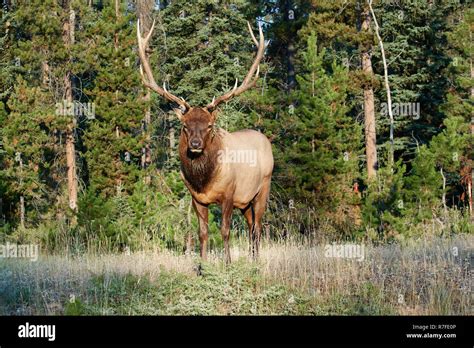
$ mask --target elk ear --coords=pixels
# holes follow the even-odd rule
[[[215,108],[211,113],[211,123],[214,124],[217,118],[218,112],[217,108],[216,110]]]
[[[174,108],[173,110],[177,116],[180,121],[183,122],[184,122],[184,116],[183,111],[179,108]]]

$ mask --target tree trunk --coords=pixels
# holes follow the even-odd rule
[[[471,219],[474,218],[473,204],[474,188],[474,172],[473,165],[471,165],[471,177],[469,181],[468,179],[468,188],[469,206],[469,210],[471,218]],[[471,134],[471,140],[474,140],[474,116],[471,116],[471,122],[470,126]],[[474,69],[472,59],[470,61],[470,70],[471,80],[474,79]],[[471,87],[471,98],[474,98],[474,87]]]
[[[137,0],[137,17],[139,18],[141,26],[143,32],[147,32],[150,30],[152,22],[152,13],[155,3],[153,0]],[[145,144],[144,148],[142,149],[143,153],[141,161],[142,167],[144,169],[148,167],[152,163],[151,156],[151,149],[150,145],[151,141],[150,127],[151,121],[151,108],[149,105],[145,111],[144,120]],[[149,103],[151,99],[151,92],[147,89],[142,99],[147,103]],[[145,183],[148,184],[152,181],[149,175],[146,175],[144,179]],[[148,47],[144,49],[147,51]]]
[[[369,7],[374,23],[375,32],[378,40],[381,52],[382,59],[384,70],[384,82],[386,91],[387,101],[387,107],[389,116],[390,124],[390,144],[389,159],[389,163],[391,170],[393,170],[394,160],[394,119],[392,109],[391,96],[391,92],[388,77],[388,69],[383,42],[379,32],[379,26],[372,5],[372,0],[368,0]]]
[[[440,171],[440,175],[441,173],[443,183],[442,188],[443,192],[442,193],[442,202],[445,214],[445,216],[447,216],[447,212],[446,195],[446,178],[444,174],[443,168],[441,166]]]
[[[24,197],[22,194],[20,197],[20,225],[23,229],[25,226],[25,208]]]
[[[20,225],[23,229],[25,226],[25,204],[23,192],[20,196]],[[19,164],[20,168],[20,177],[19,184],[20,182],[20,187],[22,187],[23,181],[23,165],[22,154],[20,153],[18,157]]]
[[[74,114],[71,121],[68,125],[66,131],[66,152],[67,174],[68,198],[70,210],[77,211],[77,198],[78,184],[76,168],[75,143],[74,129],[76,125],[75,115]],[[69,18],[63,25],[63,42],[67,50],[69,51],[74,42],[75,13],[73,9],[71,9],[69,2],[65,2],[65,7],[66,11],[69,11]],[[64,77],[64,97],[68,105],[73,104],[72,80],[70,71],[67,71]]]
[[[115,178],[116,194],[117,196],[121,195],[122,189],[122,180],[120,172],[120,168],[122,164],[120,157],[117,153],[114,160],[115,162],[115,171],[116,169]],[[116,23],[118,24],[120,17],[120,4],[119,0],[115,0],[115,9]],[[114,34],[114,48],[115,52],[119,52],[119,33],[117,30]],[[115,127],[115,134],[117,139],[120,139],[120,129],[117,124]],[[117,101],[118,95],[119,91],[115,89],[115,97]]]
[[[119,0],[115,0],[115,9],[116,21],[118,22],[120,14],[120,11]],[[118,43],[119,45],[118,36],[119,36],[118,32],[115,32],[114,35],[114,49],[117,53],[118,49]]]
[[[48,85],[50,81],[49,76],[50,78],[50,68],[48,62],[48,61],[44,60],[46,61],[42,61],[41,68],[42,81],[43,87],[47,88]]]
[[[377,160],[376,137],[376,125],[374,101],[374,94],[372,85],[373,73],[371,58],[371,47],[364,47],[362,51],[362,69],[368,80],[364,87],[364,113],[365,135],[366,158],[368,179],[371,180],[375,179],[377,174]],[[370,30],[370,18],[369,11],[366,7],[363,12],[362,31],[367,32]]]

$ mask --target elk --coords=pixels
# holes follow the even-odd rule
[[[259,65],[265,50],[265,42],[261,26],[259,26],[259,41],[255,38],[250,24],[247,22],[251,37],[257,48],[256,56],[247,74],[239,87],[237,79],[233,89],[213,100],[206,107],[191,107],[183,98],[179,98],[169,92],[164,83],[162,88],[156,84],[146,53],[147,46],[154,28],[155,22],[143,38],[140,31],[140,20],[137,24],[138,51],[141,64],[140,69],[143,85],[179,107],[173,109],[182,125],[179,140],[179,153],[181,164],[181,176],[192,197],[192,204],[197,216],[199,224],[200,255],[203,260],[207,260],[208,224],[208,208],[211,203],[221,205],[222,217],[221,232],[224,244],[225,260],[227,264],[231,261],[229,245],[231,219],[234,208],[240,209],[246,220],[249,229],[250,251],[254,258],[258,257],[260,239],[262,227],[261,222],[269,196],[273,166],[273,155],[270,141],[260,132],[253,130],[242,130],[231,133],[216,126],[219,104],[239,95],[255,85],[259,75]]]

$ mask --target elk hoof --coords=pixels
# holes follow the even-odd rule
[[[194,267],[194,271],[195,271],[197,276],[202,276],[202,272],[203,268],[201,263],[200,263]]]

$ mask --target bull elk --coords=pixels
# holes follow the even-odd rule
[[[208,222],[208,205],[219,204],[222,210],[222,219],[221,232],[224,243],[225,259],[228,264],[231,260],[229,246],[230,226],[233,209],[239,208],[246,219],[249,230],[250,249],[253,257],[257,257],[262,227],[261,222],[269,195],[273,165],[273,156],[270,142],[262,133],[252,130],[242,130],[231,133],[216,126],[219,104],[239,95],[255,85],[259,74],[259,64],[264,54],[265,43],[261,25],[259,29],[259,40],[256,39],[249,23],[247,23],[252,38],[257,47],[257,53],[253,63],[240,86],[237,80],[232,90],[214,99],[205,107],[191,107],[183,98],[179,98],[169,92],[164,84],[162,88],[156,84],[146,53],[146,49],[154,28],[154,22],[148,33],[143,38],[140,32],[140,22],[137,21],[138,50],[141,63],[140,69],[143,85],[180,107],[174,110],[182,125],[179,141],[179,154],[181,162],[181,175],[192,196],[192,204],[198,218],[199,224],[200,254],[202,259],[207,260]]]

